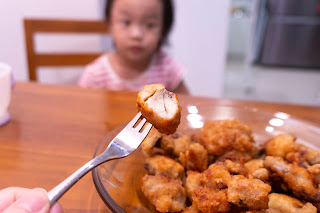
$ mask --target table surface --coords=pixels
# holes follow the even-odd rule
[[[9,111],[12,120],[5,125],[0,127],[0,189],[11,186],[18,186],[31,188],[40,187],[50,190],[92,158],[96,148],[108,131],[129,120],[137,113],[136,104],[137,92],[121,91],[109,91],[102,89],[85,89],[74,86],[58,85],[52,85],[24,82],[17,82],[13,91]],[[259,102],[209,98],[178,95],[181,105],[195,104],[203,104],[241,106],[254,107],[261,110],[284,112],[315,123],[320,124],[320,107]],[[68,191],[59,201],[66,212],[108,212],[107,208],[97,193],[90,172]]]

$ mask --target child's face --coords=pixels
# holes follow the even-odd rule
[[[163,6],[161,0],[115,0],[111,13],[110,28],[111,34],[113,35],[117,50],[120,55],[126,59],[132,61],[137,62],[149,59],[152,54],[158,47],[162,31],[163,19]]]

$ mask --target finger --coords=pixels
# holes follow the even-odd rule
[[[15,201],[3,212],[7,213],[20,212],[41,213],[45,213],[49,211],[50,204],[48,199],[47,192],[43,189],[38,189],[40,188],[27,190],[28,189],[20,189],[18,188],[15,192],[14,190],[15,196]]]
[[[63,213],[63,209],[59,203],[55,203],[51,208],[49,213]]]
[[[0,191],[0,212],[2,212],[7,208],[13,203],[15,202],[16,198],[16,192],[20,190],[21,191],[26,191],[30,189],[26,189],[17,187],[9,187],[1,190]]]

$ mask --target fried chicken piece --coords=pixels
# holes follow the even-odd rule
[[[296,196],[311,202],[320,202],[320,190],[316,187],[314,183],[314,179],[310,172],[306,169],[298,166],[298,165],[287,163],[282,157],[267,156],[265,159],[264,166],[269,169],[278,177],[282,178],[281,179],[293,193]]]
[[[202,186],[206,186],[215,189],[223,189],[227,187],[231,178],[231,176],[226,166],[222,163],[214,163],[216,164],[211,164],[208,168],[208,169],[201,173],[204,175],[200,176],[200,183]]]
[[[145,156],[151,156],[160,154],[161,155],[173,156],[179,157],[180,153],[183,152],[187,151],[190,145],[194,142],[191,137],[187,135],[183,135],[176,133],[175,133],[171,135],[166,135],[161,133],[153,127],[150,132],[146,138],[143,142],[141,146]]]
[[[152,128],[148,135],[142,143],[141,146],[143,152],[145,156],[151,156],[159,154],[165,154],[164,150],[156,146],[160,141],[162,137],[162,134],[158,132],[155,128]]]
[[[226,166],[230,174],[243,174],[244,171],[243,164],[242,164],[235,162],[234,162],[230,160],[226,160],[225,163]]]
[[[303,153],[297,152],[291,152],[286,155],[285,160],[289,162],[290,163],[292,163],[304,168],[308,168],[310,165],[302,154]]]
[[[290,134],[280,134],[270,139],[272,140],[267,141],[265,146],[266,148],[266,154],[272,156],[278,156],[284,158],[285,158],[288,153],[292,152],[296,152],[298,147],[296,143],[295,144],[296,137]]]
[[[307,168],[310,166],[317,164],[320,164],[320,152],[318,151],[301,144],[297,144],[297,150],[294,152],[288,153],[285,158],[288,162],[296,164],[300,166],[300,167]]]
[[[208,155],[207,151],[202,145],[198,143],[193,143],[195,144],[191,144],[188,150],[184,152],[180,153],[179,161],[180,161],[182,165],[187,169],[185,170],[194,170],[202,172],[203,171],[207,169],[208,165]]]
[[[196,187],[200,186],[201,182],[200,184],[201,176],[204,174],[195,171],[191,171],[191,170],[187,172],[187,177],[184,185],[185,189],[186,195],[190,200],[192,200],[192,196],[193,192]]]
[[[185,209],[183,212],[184,213],[200,213],[200,212],[195,203],[192,204],[192,205],[186,208]]]
[[[192,197],[193,203],[196,204],[197,208],[202,212],[210,213],[227,212],[230,210],[230,206],[228,202],[227,192],[226,188],[225,190],[216,190],[209,187],[205,187],[199,186],[194,191]]]
[[[246,152],[251,153],[254,149],[254,141],[251,129],[247,126],[241,123],[236,119],[234,120],[220,120],[216,121],[206,122],[203,127],[200,131],[200,141],[208,151],[209,154],[218,155],[222,155],[227,152],[231,150],[236,150],[242,152]]]
[[[244,163],[252,159],[253,153],[242,152],[234,150],[230,151],[229,151],[220,156],[216,159],[216,162],[226,162],[224,161],[229,160],[236,163]]]
[[[320,212],[320,203],[314,202],[311,204],[316,207],[318,213]]]
[[[184,210],[186,200],[185,191],[182,185],[182,181],[178,179],[173,178],[163,174],[159,174],[154,176],[146,175],[142,178],[142,191],[147,199],[152,203],[159,212],[179,212]]]
[[[304,145],[303,144],[299,144],[298,146],[298,150],[306,161],[311,165],[318,164],[320,164],[320,152]]]
[[[271,186],[258,179],[249,179],[241,175],[234,175],[231,179],[228,185],[228,190],[227,188],[228,196],[228,201],[240,207],[246,207],[250,210],[268,209],[268,196],[271,191]]]
[[[190,136],[186,135],[181,135],[177,133],[175,133],[173,134],[168,136],[164,134],[161,140],[160,147],[166,151],[166,152],[176,156],[179,157],[180,153],[187,151],[189,147],[193,142]]]
[[[314,181],[316,185],[319,189],[320,181],[320,164],[316,164],[312,166],[311,166],[308,168],[307,169],[313,176],[314,177]]]
[[[179,102],[177,96],[172,92],[166,90],[162,84],[150,84],[152,85],[147,85],[138,93],[137,102],[137,106],[139,110],[147,121],[154,125],[154,126],[159,132],[167,134],[173,134],[177,128],[180,123],[181,113],[181,107],[179,106]]]
[[[315,213],[317,212],[317,208],[310,203],[302,203],[301,201],[297,199],[284,194],[272,193],[269,196],[269,201],[268,205],[269,207],[267,211],[269,213]]]
[[[262,180],[263,181],[265,181],[269,179],[269,174],[268,170],[264,167],[264,160],[262,159],[254,159],[245,163],[244,165],[249,177],[250,177]]]
[[[148,157],[145,162],[145,167],[149,173],[150,174],[152,175],[165,172],[166,173],[172,177],[174,178],[178,178],[182,179],[184,176],[185,175],[184,168],[182,165],[171,158],[167,157],[168,156],[157,155],[156,156]]]

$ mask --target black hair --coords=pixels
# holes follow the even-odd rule
[[[174,9],[173,5],[172,0],[160,0],[163,4],[163,24],[162,31],[159,44],[159,47],[163,46],[161,45],[167,42],[167,38],[169,33],[170,33],[174,20]],[[105,10],[105,18],[108,25],[111,17],[111,11],[115,0],[107,0]]]

